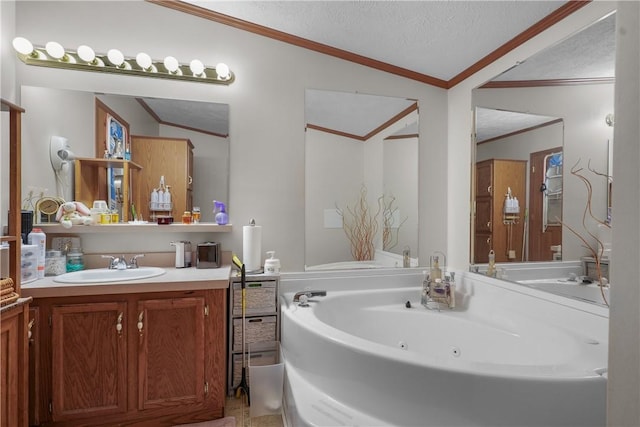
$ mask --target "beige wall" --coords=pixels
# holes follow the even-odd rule
[[[229,87],[49,69],[16,63],[17,86],[26,85],[97,91],[108,93],[151,96],[220,102],[230,104],[230,220],[235,226],[232,233],[218,236],[163,236],[145,237],[149,247],[165,247],[170,240],[184,237],[195,241],[217,239],[227,249],[242,253],[242,226],[252,218],[263,227],[263,250],[277,250],[284,271],[301,271],[304,266],[304,92],[306,88],[347,91],[418,99],[425,120],[420,120],[420,155],[425,164],[420,177],[421,183],[446,177],[446,90],[436,88],[221,25],[146,2],[16,2],[16,32],[7,36],[22,35],[39,45],[53,39],[70,49],[86,43],[100,53],[114,47],[130,57],[143,50],[155,59],[171,54],[186,62],[198,56],[205,64],[228,63],[236,75],[236,81]],[[440,218],[446,218],[443,203],[429,209],[428,214],[421,218],[422,253],[426,256],[435,250],[446,250],[446,238],[443,228],[437,225]],[[42,148],[43,141],[30,141],[26,138],[25,146],[34,153],[33,164],[35,168],[50,169],[48,155]],[[99,243],[88,241],[89,249],[118,250],[122,247],[121,236],[101,236]],[[420,196],[432,200],[445,200],[443,187],[424,186]],[[67,16],[74,25],[61,25],[50,16]],[[85,19],[89,15],[100,19]]]

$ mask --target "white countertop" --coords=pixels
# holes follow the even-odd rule
[[[216,269],[198,269],[194,267],[185,268],[163,267],[166,272],[162,275],[148,278],[119,282],[108,282],[84,284],[60,283],[54,281],[55,277],[51,276],[36,280],[29,283],[21,284],[21,296],[37,298],[73,296],[115,294],[176,291],[191,290],[216,289],[228,289],[231,270],[231,266],[224,266]]]

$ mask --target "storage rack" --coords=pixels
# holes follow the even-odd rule
[[[275,275],[256,274],[256,275],[247,274],[245,292],[246,299],[245,318],[245,332],[248,337],[244,347],[247,376],[250,355],[252,366],[274,364],[277,358],[277,350],[272,343],[280,340],[280,309],[278,300],[279,276]],[[242,299],[241,276],[230,278],[230,289],[228,301],[228,338],[227,343],[228,349],[227,392],[231,397],[240,383],[243,364],[242,341]],[[249,355],[249,345],[260,350]],[[250,387],[250,378],[247,379]]]

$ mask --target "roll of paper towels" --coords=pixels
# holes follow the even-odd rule
[[[262,227],[255,225],[255,221],[252,219],[250,225],[243,227],[243,262],[245,266],[245,270],[248,272],[260,271],[262,265],[261,260],[261,255],[262,251],[261,247]]]

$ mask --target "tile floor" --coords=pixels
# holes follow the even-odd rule
[[[246,399],[244,398],[227,397],[225,408],[225,416],[233,416],[236,420],[236,427],[282,427],[284,426],[281,415],[269,415],[251,418],[250,418],[249,413],[250,409],[246,404]]]

